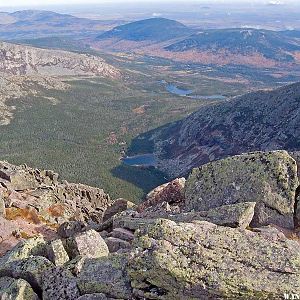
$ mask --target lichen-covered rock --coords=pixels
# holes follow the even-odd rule
[[[84,227],[84,223],[79,221],[67,221],[60,225],[57,230],[58,235],[63,238],[67,238],[73,236],[78,233],[81,232]]]
[[[298,177],[300,181],[300,151],[295,151],[293,152],[289,152],[289,153],[295,160],[297,164],[298,170]]]
[[[124,228],[128,230],[135,231],[135,230],[140,229],[146,227],[156,221],[152,218],[140,218],[127,216],[121,217],[115,219],[113,224],[114,228]]]
[[[145,218],[153,218],[153,217],[161,215],[161,216],[171,214],[178,214],[183,210],[177,205],[171,205],[167,202],[162,202],[146,208],[138,213],[138,217]]]
[[[5,204],[2,194],[1,190],[0,192],[0,217],[3,216],[1,217],[5,217],[6,213],[5,206]]]
[[[127,241],[125,241],[121,239],[113,237],[109,237],[105,239],[105,241],[108,247],[110,253],[113,253],[119,251],[121,249],[129,249],[131,248],[131,244]]]
[[[69,257],[68,254],[65,249],[62,241],[58,239],[58,240],[51,241],[47,247],[47,255],[48,259],[52,262],[57,266],[61,266],[68,262],[69,261]]]
[[[46,243],[45,241],[42,237],[38,236],[40,237],[36,237],[25,240],[20,242],[13,248],[2,257],[0,257],[0,267],[9,262],[16,260],[24,259],[27,258],[32,255],[44,255],[46,252]]]
[[[16,279],[9,277],[4,277],[0,278],[0,299],[3,300],[37,300],[39,299],[38,295],[34,292],[29,283],[22,279]]]
[[[67,239],[66,242],[66,249],[70,257],[74,258],[79,255],[94,258],[105,256],[109,255],[109,250],[104,240],[98,232],[92,229],[85,232],[76,235]]]
[[[82,296],[77,299],[78,300],[109,300],[113,298],[107,298],[107,296],[105,294],[101,293],[96,293],[92,294],[87,294]]]
[[[71,260],[64,265],[64,268],[70,271],[74,276],[78,276],[80,273],[86,259],[88,259],[88,257],[84,256],[77,256],[77,257]]]
[[[295,213],[294,222],[295,228],[299,229],[300,227],[300,185],[297,190],[296,197]]]
[[[136,205],[133,203],[125,199],[121,198],[114,201],[111,206],[107,207],[107,208],[104,213],[103,218],[103,222],[107,221],[108,220],[115,215],[128,209],[131,209],[135,207]]]
[[[127,263],[127,256],[119,254],[112,254],[111,256],[94,259],[87,259],[84,264],[78,278],[78,286],[80,290],[81,294],[103,293],[107,295],[108,297],[124,299],[131,299],[132,293],[130,282],[126,269]]]
[[[91,226],[87,226],[87,229],[92,228],[90,229],[94,229],[99,232],[105,231],[109,232],[118,227],[119,226],[115,226],[115,222],[125,217],[135,217],[139,215],[139,213],[134,209],[127,209],[127,210],[120,212],[114,215],[107,220],[100,224],[94,224]]]
[[[295,160],[285,151],[276,151],[272,152],[257,152],[236,156],[206,164],[198,168],[193,170],[187,181],[185,193],[187,210],[203,211],[229,204],[241,202],[256,202],[255,214],[252,222],[254,226],[273,224],[289,228],[293,228],[293,221],[295,198],[295,191],[298,186],[297,167]]]
[[[167,212],[153,212],[149,215],[152,217],[147,218],[138,216],[136,217],[122,217],[114,219],[114,226],[118,227],[122,227],[126,231],[130,230],[134,231],[138,229],[146,228],[150,225],[156,222],[156,218],[162,218],[170,220],[177,222],[183,222],[206,221],[219,225],[232,227],[236,227],[245,228],[249,226],[253,218],[256,204],[255,202],[246,202],[229,205],[226,205],[216,208],[211,209],[207,211],[201,211],[172,214]],[[111,234],[113,237],[115,228]]]
[[[78,225],[88,223],[93,224],[102,222],[103,213],[112,203],[109,196],[102,189],[81,184],[69,183],[65,181],[59,181],[59,176],[55,172],[47,170],[42,170],[31,168],[25,165],[17,166],[11,164],[7,162],[0,161],[0,193],[3,197],[3,202],[0,198],[0,217],[3,217],[5,212],[6,223],[9,227],[22,228],[22,235],[26,238],[42,234],[46,240],[52,240],[58,237],[56,231],[57,227],[65,222],[72,221],[76,221],[70,226],[60,227],[59,233],[64,237],[69,236],[78,231]],[[19,241],[11,237],[7,230],[0,226],[0,236],[6,240],[5,247],[0,248],[0,254],[4,253],[15,245]],[[72,227],[77,220],[77,227]]]
[[[31,285],[34,290],[41,290],[42,282],[42,274],[47,270],[55,267],[49,260],[44,257],[38,256],[32,256],[30,257],[19,260],[16,260],[9,262],[4,265],[0,266],[0,277],[5,276],[16,278],[21,278],[27,281]]]
[[[300,293],[300,247],[296,241],[277,239],[270,240],[260,233],[245,230],[219,226],[207,222],[185,223],[177,223],[167,220],[158,220],[155,224],[151,225],[145,230],[140,232],[135,241],[136,251],[132,251],[128,270],[132,286],[136,295],[142,298],[151,299],[171,299],[175,300],[190,299],[248,299],[254,300],[281,299],[284,293]]]
[[[206,221],[218,225],[224,226],[245,228],[249,226],[253,218],[256,202],[244,202],[230,205],[226,205],[216,208],[211,209],[207,211],[193,212],[182,213],[174,215],[169,215],[163,218],[178,222]],[[156,217],[159,218],[159,216]]]
[[[9,183],[8,184],[9,188],[16,190],[21,190],[32,189],[36,188],[40,184],[36,181],[35,174],[32,172],[28,171],[27,166],[25,165],[19,167],[17,166],[12,165],[4,161],[2,162],[1,160],[0,165],[0,179],[4,180]]]
[[[138,206],[138,211],[141,212],[145,210],[145,209],[149,207],[154,206],[160,203],[165,202],[172,204],[178,204],[182,205],[184,202],[184,190],[186,179],[184,178],[177,178],[172,181],[168,183],[162,185],[156,188],[147,194],[146,199],[145,201]]]
[[[76,280],[70,272],[60,267],[55,267],[44,272],[42,278],[42,290],[43,300],[76,300],[80,295],[77,285]]]
[[[124,240],[125,241],[132,241],[134,238],[134,233],[133,235],[132,231],[124,229],[125,228],[115,228],[110,235],[112,237]]]
[[[206,221],[219,225],[232,227],[236,227],[245,228],[249,226],[254,216],[256,202],[246,202],[240,203],[230,205],[226,205],[213,209],[209,210],[205,213],[205,217]]]

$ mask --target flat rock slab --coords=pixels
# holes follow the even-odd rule
[[[80,295],[77,285],[75,277],[69,271],[64,269],[61,267],[55,267],[44,272],[42,278],[43,300],[76,300]]]
[[[110,297],[120,299],[132,299],[132,291],[129,278],[126,270],[127,264],[127,257],[123,254],[112,254],[108,257],[103,257],[95,259],[87,259],[84,263],[77,281],[81,294],[103,293]]]
[[[152,213],[152,218],[143,218],[121,217],[114,220],[114,226],[120,226],[131,230],[135,230],[147,227],[149,225],[155,223],[157,218],[162,218],[171,220],[177,222],[186,222],[203,221],[207,221],[219,225],[233,227],[247,228],[250,224],[253,218],[256,204],[255,202],[246,202],[229,205],[226,205],[216,208],[211,209],[207,211],[194,212],[180,213],[179,214],[157,213],[158,214]],[[114,229],[113,233],[118,229]]]
[[[128,271],[135,296],[147,299],[243,299],[282,299],[284,293],[300,294],[300,248],[298,242],[272,236],[272,239],[266,238],[266,233],[262,234],[252,231],[219,226],[208,222],[188,223],[182,223],[178,224],[172,221],[161,219],[140,233],[135,242],[136,250],[132,252]]]
[[[187,210],[204,211],[225,205],[243,202],[256,202],[255,214],[253,219],[252,226],[258,226],[272,224],[292,229],[294,225],[293,221],[296,189],[299,184],[297,176],[297,166],[295,160],[285,151],[274,151],[272,152],[257,152],[240,155],[207,164],[193,170],[186,183],[186,188],[185,193]]]
[[[79,255],[84,256],[96,258],[98,257],[107,256],[109,252],[109,250],[104,240],[99,233],[92,229],[85,232],[77,234],[73,237],[68,238],[66,241],[66,249],[70,257],[74,258]]]

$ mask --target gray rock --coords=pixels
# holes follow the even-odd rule
[[[113,253],[119,251],[121,249],[129,249],[131,248],[131,244],[128,242],[118,238],[112,237],[108,237],[110,238],[106,238],[105,241],[108,247],[110,253]]]
[[[80,295],[77,285],[76,280],[70,272],[60,267],[55,267],[44,272],[42,278],[43,300],[76,300]]]
[[[78,298],[77,300],[107,300],[110,298],[107,298],[105,294],[101,293],[93,293],[95,294],[90,294],[84,295]]]
[[[177,178],[172,181],[162,185],[156,188],[147,194],[146,199],[145,201],[140,204],[137,209],[140,213],[149,207],[154,206],[160,203],[164,202],[172,204],[176,204],[181,205],[184,203],[184,190],[186,179],[184,178]]]
[[[293,228],[293,220],[296,188],[298,187],[297,168],[295,160],[285,151],[276,151],[267,153],[259,152],[245,154],[209,163],[199,168],[193,170],[186,183],[186,210],[202,211],[230,204],[242,202],[256,202],[255,213],[252,224],[254,226],[261,226],[271,224],[276,224],[282,227]]]
[[[67,238],[73,236],[78,233],[81,232],[84,227],[84,223],[79,221],[67,221],[60,225],[58,229],[57,230],[58,235],[63,238]]]
[[[296,201],[295,210],[296,208],[294,222],[295,228],[299,229],[300,227],[300,186],[299,186],[296,193]]]
[[[38,300],[39,298],[35,292],[33,290],[29,284],[29,283],[22,279],[16,279],[8,277],[3,277],[1,278],[0,279],[0,299],[3,300]]]
[[[49,260],[44,257],[36,256],[31,257],[25,258],[20,260],[16,260],[9,262],[4,265],[0,266],[0,276],[6,276],[16,278],[21,278],[27,281],[32,287],[36,291],[40,291],[42,284],[42,274],[47,270],[55,267]]]
[[[289,153],[295,160],[297,164],[298,170],[298,177],[300,181],[300,151],[295,151],[293,152],[289,152]]]
[[[52,262],[57,266],[61,266],[68,262],[69,261],[69,257],[65,249],[62,241],[58,239],[58,240],[51,241],[49,245],[47,247],[47,256],[51,262]]]
[[[103,223],[104,222],[108,220],[112,217],[118,213],[125,211],[125,210],[134,208],[136,205],[133,203],[124,199],[121,198],[114,201],[111,206],[108,207],[104,213],[103,219]]]
[[[249,226],[253,218],[256,202],[245,202],[231,205],[226,205],[216,208],[211,209],[207,211],[191,212],[175,214],[161,213],[163,212],[156,213],[152,213],[150,218],[143,218],[121,217],[114,220],[114,225],[129,229],[135,231],[135,230],[144,228],[156,222],[156,218],[162,218],[171,220],[177,222],[186,222],[203,221],[207,221],[215,224],[224,226],[245,228]]]
[[[76,235],[67,239],[66,242],[66,249],[70,257],[74,258],[79,255],[84,256],[96,258],[98,257],[107,256],[109,252],[109,250],[104,240],[99,233],[92,229],[85,232]]]
[[[141,231],[135,240],[136,249],[131,253],[128,271],[135,294],[141,298],[150,299],[172,299],[177,300],[186,299],[260,299],[281,299],[284,293],[300,294],[300,245],[295,241],[273,237],[272,240],[266,238],[266,235],[247,230],[225,227],[206,222],[188,223],[176,223],[169,220],[157,220],[156,223]]]
[[[74,276],[78,276],[80,273],[86,259],[88,259],[87,257],[83,256],[77,256],[77,257],[71,260],[64,265],[65,268],[71,272]]]
[[[121,239],[125,241],[132,241],[134,238],[134,234],[129,230],[127,230],[123,228],[115,228],[110,235],[112,237]]]
[[[128,216],[122,216],[115,219],[114,219],[113,223],[113,227],[116,228],[124,228],[128,230],[135,231],[135,230],[143,228],[156,221],[152,218],[136,218]]]
[[[108,257],[103,257],[95,259],[87,259],[84,264],[78,278],[78,286],[82,295],[83,294],[104,293],[109,297],[124,299],[131,299],[132,293],[130,282],[126,269],[127,263],[127,256],[119,254],[113,254]]]
[[[6,213],[5,204],[1,191],[0,192],[0,216],[5,217]]]
[[[230,205],[226,205],[213,209],[209,210],[205,215],[205,220],[212,223],[219,225],[225,226],[245,228],[249,226],[254,216],[255,209],[256,203],[254,202],[246,202]]]
[[[43,237],[35,237],[20,242],[13,248],[2,257],[0,257],[0,267],[12,261],[27,258],[32,255],[44,255],[46,252],[46,243]]]

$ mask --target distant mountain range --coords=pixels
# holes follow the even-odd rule
[[[77,35],[77,37],[81,35],[87,35],[92,34],[97,35],[99,32],[104,31],[120,23],[116,21],[104,21],[92,20],[84,18],[80,18],[66,14],[61,14],[50,11],[28,10],[20,11],[12,13],[0,12],[0,39],[5,39],[9,40],[27,38],[38,38],[47,36],[68,35],[72,36]]]
[[[235,54],[244,56],[251,55],[260,55],[267,59],[278,61],[293,61],[294,59],[293,53],[300,50],[300,43],[288,37],[289,32],[277,32],[265,30],[249,29],[223,29],[221,30],[208,30],[198,33],[171,45],[165,47],[166,50],[174,52],[187,52],[185,51],[209,52],[217,55],[222,52],[231,55]]]
[[[47,11],[26,10],[12,13],[0,13],[0,39],[27,43],[36,46],[56,48],[79,51],[89,51],[91,47],[97,50],[106,51],[131,52],[174,60],[179,62],[221,66],[228,65],[234,65],[263,68],[286,68],[290,69],[300,64],[300,31],[283,31],[279,32],[267,30],[238,28],[234,29],[217,29],[200,31],[176,21],[158,17],[123,24],[123,20],[115,21],[101,21],[75,17],[75,16]]]
[[[178,122],[173,123],[143,135],[142,137],[153,142],[154,152],[158,160],[159,168],[165,172],[171,177],[187,174],[191,169],[211,161],[238,154],[259,150],[270,150],[281,149],[292,151],[300,150],[300,82],[271,91],[260,91],[243,95],[221,103],[201,108],[197,112]],[[139,143],[139,137],[135,143]]]
[[[198,32],[178,22],[161,18],[153,18],[122,25],[104,33],[97,38],[95,43],[97,47],[103,50],[132,51],[179,61],[206,64],[224,65],[228,64],[237,65],[245,65],[257,67],[274,67],[282,63],[298,64],[300,60],[300,33],[296,31],[288,31],[278,32],[266,30],[252,29],[227,29],[207,30]]]

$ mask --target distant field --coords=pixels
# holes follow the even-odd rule
[[[24,98],[20,101],[12,101],[11,105],[16,105],[17,109],[14,119],[10,125],[1,127],[0,134],[0,158],[18,164],[26,163],[32,166],[40,168],[50,168],[60,173],[62,177],[71,182],[80,182],[104,188],[113,198],[124,197],[134,201],[139,201],[149,190],[165,181],[164,175],[153,169],[142,169],[123,165],[120,160],[122,147],[121,143],[127,142],[125,148],[130,145],[132,139],[140,134],[172,121],[179,119],[196,110],[201,106],[210,103],[200,100],[194,100],[169,94],[159,82],[163,79],[177,84],[182,87],[191,88],[197,93],[206,94],[218,94],[235,95],[243,92],[251,87],[245,83],[229,82],[210,78],[209,73],[199,74],[187,70],[183,71],[181,66],[171,64],[165,61],[155,60],[149,58],[131,59],[119,57],[106,57],[123,70],[124,78],[118,82],[110,80],[97,78],[84,78],[68,81],[72,88],[65,91],[46,90],[41,93],[47,97],[54,97],[57,101],[56,106],[43,98]],[[149,145],[145,145],[133,150],[137,153],[146,152]]]

